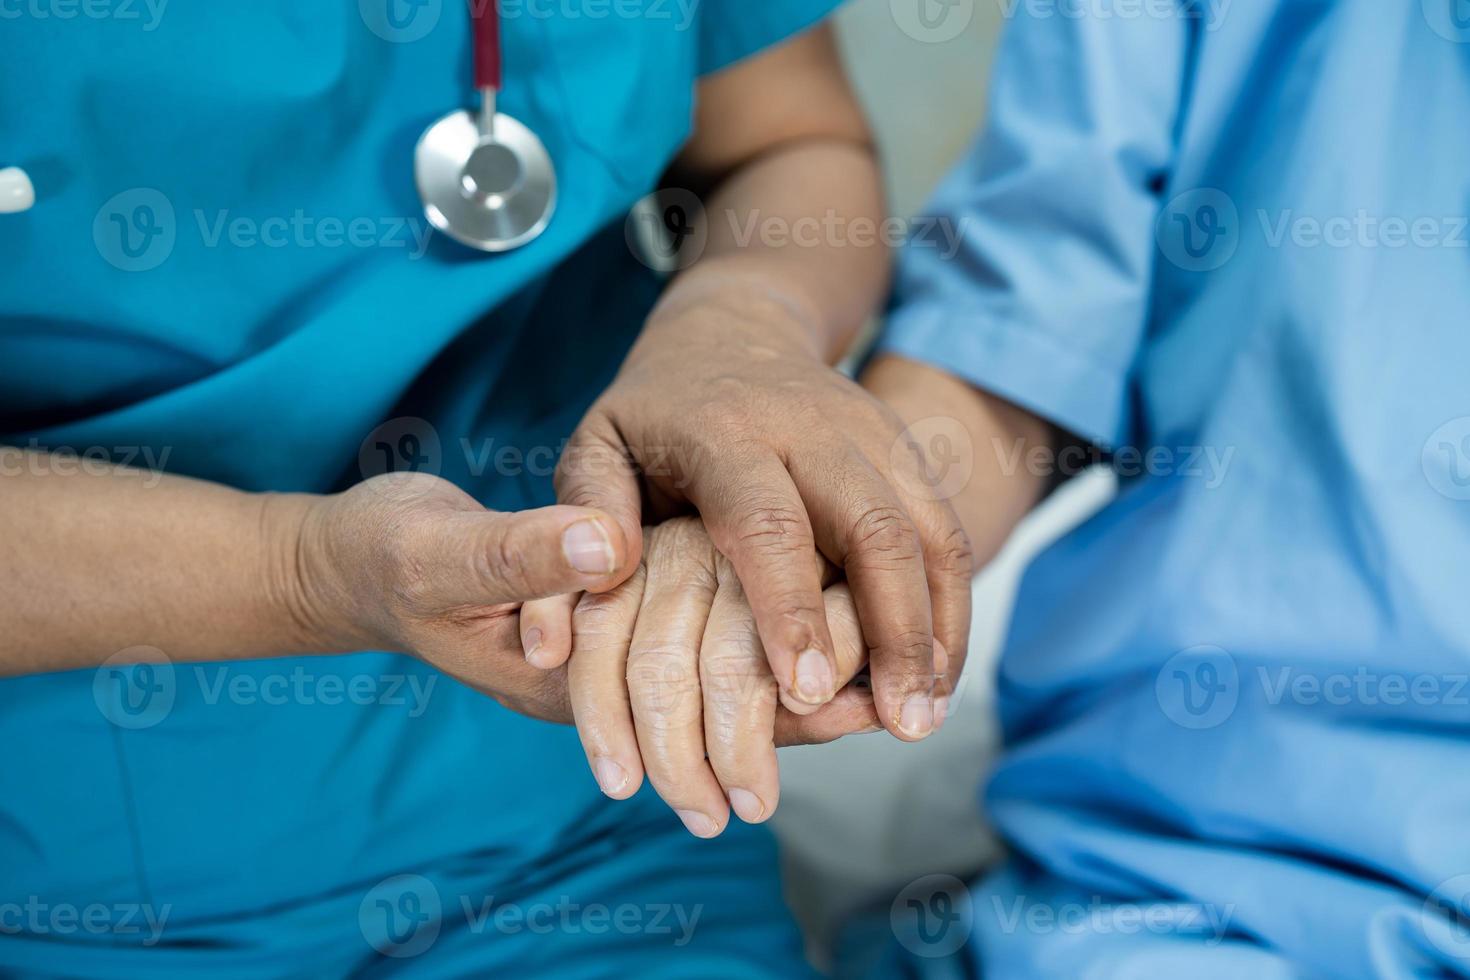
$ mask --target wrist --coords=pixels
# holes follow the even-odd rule
[[[766,271],[727,264],[718,268],[708,265],[689,270],[672,283],[650,315],[634,352],[669,341],[682,346],[707,341],[727,347],[732,342],[770,349],[786,356],[803,356],[825,362],[826,349],[824,323],[814,304],[797,291],[786,288]]]
[[[272,617],[282,625],[293,653],[341,653],[381,646],[357,624],[351,589],[340,574],[340,563],[331,546],[330,515],[333,496],[270,493],[261,495],[261,523],[265,545],[265,570],[262,576]]]

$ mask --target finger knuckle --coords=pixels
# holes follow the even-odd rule
[[[670,686],[688,684],[691,680],[691,673],[683,658],[656,647],[644,647],[630,652],[626,673],[626,679],[630,687],[646,691],[661,689]]]
[[[705,665],[704,698],[712,707],[707,723],[719,724],[723,721],[731,726],[748,716],[746,709],[759,710],[774,708],[778,695],[778,688],[773,676],[752,669],[745,663],[721,663],[716,661]]]
[[[969,536],[962,527],[953,527],[944,533],[934,542],[929,559],[931,565],[938,573],[968,580],[973,575],[975,562],[975,552]]]
[[[635,470],[628,453],[602,446],[568,446],[558,461],[553,474],[553,481],[562,503],[575,506],[588,505],[602,499],[604,491],[609,484],[610,478],[631,475]]]
[[[875,564],[899,565],[919,560],[922,555],[922,545],[917,531],[907,515],[898,507],[879,503],[864,509],[854,524],[850,534],[854,553],[863,561]]]
[[[765,498],[742,501],[735,511],[738,515],[733,539],[737,546],[747,549],[788,552],[808,549],[810,545],[810,532],[805,513],[787,503]]]
[[[749,662],[759,657],[760,646],[758,634],[753,621],[743,619],[738,622],[730,622],[710,626],[706,632],[701,656],[703,661],[724,663]]]
[[[696,675],[681,658],[645,651],[630,656],[624,673],[629,693],[645,723],[655,728],[682,727],[698,717],[700,684]]]
[[[572,632],[580,642],[605,640],[620,645],[625,652],[632,635],[645,582],[645,568],[640,565],[628,580],[610,592],[597,594],[584,593],[578,600],[572,614]]]
[[[874,696],[894,702],[902,700],[912,693],[932,690],[936,682],[932,664],[933,648],[931,634],[920,630],[906,630],[890,638],[880,651],[889,656],[890,669],[876,673],[872,680]]]
[[[530,597],[538,592],[524,551],[514,545],[509,536],[501,535],[494,538],[474,553],[476,579],[491,588],[499,588],[511,595]]]
[[[616,592],[597,594],[587,593],[580,598],[573,612],[573,621],[577,633],[600,633],[608,631],[630,617],[624,611],[623,597]]]
[[[713,642],[707,642],[700,661],[701,682],[708,689],[720,689],[739,688],[761,683],[772,676],[758,647],[752,647],[748,640],[741,639],[734,642],[725,642],[718,638],[713,638]]]
[[[827,611],[830,631],[837,642],[860,647],[862,642],[862,630],[856,608],[851,601],[829,603]]]
[[[675,591],[697,596],[713,592],[717,586],[714,547],[702,523],[697,518],[676,518],[659,525],[648,535],[645,558],[655,589],[662,591]]]
[[[917,674],[932,661],[933,651],[933,637],[931,631],[915,628],[901,630],[890,637],[884,645],[883,652],[899,661],[910,674]]]
[[[555,486],[557,490],[559,503],[569,506],[591,508],[596,508],[602,503],[603,499],[597,490],[592,486],[575,481],[573,477],[563,477],[559,470]]]

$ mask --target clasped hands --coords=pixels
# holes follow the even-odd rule
[[[900,418],[875,396],[826,365],[770,305],[749,310],[709,302],[652,320],[616,378],[574,433],[557,475],[559,506],[515,514],[491,514],[455,486],[422,474],[394,474],[370,480],[316,508],[302,527],[310,584],[307,609],[357,611],[334,624],[346,648],[405,649],[526,715],[576,724],[596,781],[610,797],[626,798],[647,778],[697,836],[716,836],[727,826],[731,807],[744,821],[763,821],[776,809],[779,791],[775,747],[885,729],[905,741],[924,738],[941,725],[965,660],[973,553],[950,503],[931,493],[922,447],[913,445]],[[656,453],[666,465],[639,465]]]
[[[645,560],[628,580],[607,593],[586,595],[569,607],[561,597],[528,604],[522,613],[522,632],[543,632],[530,640],[528,660],[547,671],[565,667],[569,705],[593,774],[604,793],[619,800],[635,794],[645,776],[697,837],[715,836],[725,827],[731,807],[745,822],[761,822],[774,812],[779,794],[776,745],[829,740],[846,734],[881,730],[870,692],[853,680],[868,660],[851,593],[845,583],[832,584],[822,594],[839,689],[834,698],[808,715],[797,715],[778,703],[778,685],[760,640],[753,610],[730,561],[718,552],[698,518],[674,518],[645,532]]]
[[[762,821],[774,811],[780,787],[774,746],[783,739],[809,741],[886,728],[904,740],[922,739],[942,724],[967,648],[972,556],[958,517],[934,492],[921,447],[910,444],[902,420],[873,395],[822,362],[786,320],[792,312],[758,295],[754,301],[700,303],[652,320],[612,386],[592,408],[565,453],[558,479],[559,500],[615,514],[628,541],[638,541],[640,520],[694,509],[700,517],[679,517],[643,531],[643,559],[627,580],[609,592],[528,602],[521,614],[521,635],[530,662],[545,669],[567,666],[570,705],[591,767],[605,793],[618,799],[634,793],[645,775],[696,836],[719,834],[731,808],[746,822]],[[627,460],[658,463],[629,468]]]

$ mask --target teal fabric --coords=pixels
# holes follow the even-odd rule
[[[0,224],[0,442],[144,463],[252,490],[331,491],[388,467],[436,470],[499,509],[544,503],[560,443],[611,376],[661,286],[625,246],[622,217],[655,183],[689,132],[696,76],[808,26],[834,5],[830,0],[695,5],[685,20],[674,3],[505,6],[506,87],[500,106],[539,132],[559,168],[561,204],[544,237],[517,252],[488,258],[426,233],[410,170],[414,140],[435,117],[469,102],[468,21],[460,5],[430,0],[321,5],[262,0],[232,7],[213,5],[103,6],[69,19],[32,6],[5,22],[0,77],[0,162],[24,165],[37,185],[37,206]],[[648,972],[672,949],[664,936],[466,932],[459,897],[515,894],[528,901],[707,905],[693,940],[666,960],[692,975],[783,975],[800,964],[800,942],[781,909],[769,840],[758,829],[695,845],[651,793],[620,807],[599,796],[573,731],[522,719],[411,659],[384,654],[196,666],[187,650],[166,650],[171,666],[36,676],[0,682],[0,933],[0,972],[115,975],[187,973],[340,975],[374,969],[371,914],[359,909],[379,883],[409,873],[433,882],[443,899],[440,938],[414,964],[452,974],[534,966],[538,975]],[[91,929],[24,912],[26,903],[52,910],[106,908]],[[121,925],[127,909],[167,916],[159,943]]]

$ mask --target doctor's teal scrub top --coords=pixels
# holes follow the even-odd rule
[[[256,490],[329,492],[388,468],[438,471],[498,510],[545,504],[560,444],[614,372],[661,285],[626,244],[622,219],[657,181],[690,131],[697,79],[817,23],[833,0],[627,0],[574,3],[501,2],[506,82],[499,107],[539,133],[558,167],[560,204],[544,236],[515,252],[488,257],[428,232],[411,171],[415,139],[439,115],[472,103],[467,9],[444,0],[366,0],[344,4],[256,0],[243,4],[25,4],[0,19],[0,164],[23,165],[37,186],[34,209],[0,219],[0,444],[52,450],[57,467],[105,458]],[[573,731],[519,717],[409,658],[382,654],[202,665],[177,649],[162,663],[0,681],[0,973],[76,975],[345,975],[409,964],[424,974],[653,975],[777,976],[800,967],[800,944],[785,920],[768,835],[737,827],[719,844],[686,841],[675,817],[648,793],[623,808],[600,798]],[[147,638],[118,636],[120,654]]]
[[[952,255],[920,242],[906,250],[886,349],[941,366],[1113,452],[1119,499],[1040,556],[1026,573],[999,673],[1007,748],[985,793],[989,814],[1017,856],[967,892],[936,901],[908,949],[957,956],[967,974],[991,977],[1470,977],[1470,320],[1470,6],[1457,0],[1258,0],[1230,3],[1171,0],[1150,4],[1020,4],[1002,36],[985,135],[939,190],[933,209],[963,236]],[[985,445],[975,449],[1006,466],[1015,447]]]

